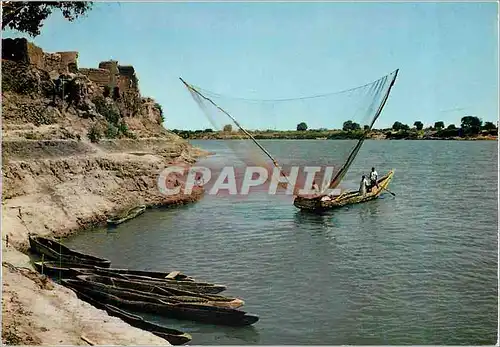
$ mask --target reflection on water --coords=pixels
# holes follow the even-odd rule
[[[204,336],[205,344],[232,344],[236,345],[247,344],[259,344],[260,340],[260,335],[258,329],[253,326],[238,327],[222,326],[217,326],[209,324],[199,324],[193,325],[192,322],[161,317],[143,313],[135,313],[142,316],[146,320],[165,326],[169,327],[191,334],[193,337],[193,344],[197,344],[195,337],[198,336]]]
[[[192,345],[286,344],[290,345],[331,344],[335,345],[384,344],[495,344],[497,332],[497,192],[490,183],[496,180],[497,147],[495,142],[425,141],[367,141],[346,177],[346,182],[359,182],[359,172],[366,172],[374,162],[379,173],[397,168],[389,189],[397,195],[384,194],[376,200],[319,214],[304,213],[294,207],[290,197],[253,194],[243,199],[207,196],[197,203],[177,208],[152,210],[118,227],[111,233],[98,229],[72,237],[65,242],[77,249],[111,259],[113,266],[164,271],[178,270],[201,280],[225,284],[229,287],[223,295],[240,297],[246,302],[242,309],[261,318],[252,328],[228,328],[187,321],[178,321],[155,317],[166,325],[193,334]],[[292,152],[307,163],[308,158],[324,152],[325,141],[287,142],[271,141],[267,147],[286,156]],[[202,147],[218,152],[219,141],[201,141]],[[203,160],[217,160],[222,167],[227,158],[223,154]]]

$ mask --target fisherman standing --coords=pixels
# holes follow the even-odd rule
[[[360,184],[359,190],[359,194],[363,196],[365,195],[369,186],[368,182],[365,175],[362,175],[362,178]]]
[[[314,179],[312,186],[313,194],[315,193],[319,193],[319,187]]]
[[[370,191],[374,186],[378,187],[378,182],[377,184],[378,178],[378,174],[375,169],[376,168],[372,167],[370,175]]]

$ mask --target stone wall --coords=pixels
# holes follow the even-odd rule
[[[111,60],[99,62],[99,69],[79,69],[79,71],[87,76],[92,81],[102,87],[106,86],[110,87],[111,93],[115,87],[117,87],[121,96],[132,93],[133,94],[139,94],[138,81],[133,66],[126,66],[118,65],[118,61]]]
[[[44,69],[44,53],[42,49],[31,43],[27,42],[26,43],[27,61],[41,69]]]
[[[29,42],[25,38],[18,39],[2,39],[2,59],[34,65],[42,70],[44,67],[44,53],[42,49]]]
[[[78,67],[77,63],[78,59],[78,52],[73,51],[71,52],[57,52],[57,54],[59,54],[61,58],[61,66],[67,68],[69,72],[73,73],[77,73],[78,71]]]
[[[105,69],[87,68],[81,68],[77,71],[82,74],[86,76],[93,82],[102,87],[109,85],[111,79],[111,75],[110,71]]]
[[[99,63],[99,69],[103,69],[108,70],[110,74],[110,78],[108,81],[107,85],[112,89],[118,84],[117,76],[119,73],[118,66],[118,62],[113,60],[109,60],[111,61],[104,61]]]
[[[77,61],[79,53],[74,51],[49,53],[45,52],[40,48],[23,38],[19,39],[2,39],[2,58],[10,61],[21,62],[35,66],[41,70],[49,73],[51,79],[57,79],[61,74],[74,73],[80,73],[85,76],[100,88],[94,91],[101,93],[108,87],[111,96],[121,104],[122,114],[125,116],[132,116],[140,113],[141,103],[141,99],[137,76],[134,67],[129,65],[119,65],[118,61],[112,60],[104,61],[100,62],[98,68],[78,68]]]
[[[118,66],[119,72],[119,83],[120,91],[127,92],[131,91],[135,93],[139,92],[138,84],[138,80],[136,75],[133,66]]]
[[[39,69],[49,72],[49,73],[54,71],[59,74],[77,71],[77,66],[78,52],[68,52],[46,53],[39,47],[29,42],[24,38],[8,39],[2,39],[2,59],[25,63],[36,66]]]

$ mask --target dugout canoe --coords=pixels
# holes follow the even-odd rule
[[[216,284],[205,282],[199,282],[191,280],[162,279],[149,277],[116,273],[112,271],[107,271],[107,269],[99,269],[94,268],[90,269],[79,269],[87,274],[94,274],[112,278],[117,278],[126,279],[137,282],[140,282],[161,287],[176,288],[183,290],[191,291],[196,293],[209,294],[219,294],[228,288],[224,285]]]
[[[78,298],[87,302],[97,308],[105,310],[110,316],[114,316],[119,318],[130,325],[140,329],[148,331],[166,340],[173,345],[183,345],[193,340],[190,334],[177,330],[169,328],[144,320],[142,317],[120,309],[114,305],[103,304],[78,290],[73,288],[69,288],[74,291]]]
[[[40,273],[48,276],[54,278],[73,278],[79,275],[84,275],[85,273],[72,266],[77,266],[77,264],[71,263],[65,263],[54,261],[36,261],[32,263],[36,271]]]
[[[137,276],[141,276],[156,279],[169,279],[173,280],[190,281],[194,283],[195,279],[178,271],[164,272],[153,271],[143,270],[117,269],[119,268],[108,268],[104,271],[120,274],[122,275]]]
[[[244,311],[234,309],[217,307],[198,304],[183,304],[185,303],[174,304],[168,303],[161,300],[157,303],[122,299],[114,295],[90,288],[81,285],[81,281],[73,279],[62,279],[62,284],[73,289],[80,291],[101,303],[110,305],[137,312],[143,312],[160,315],[171,318],[185,320],[196,321],[211,324],[233,326],[247,326],[255,323],[259,320],[259,316],[248,314]]]
[[[89,273],[97,273],[101,271],[105,274],[111,273],[116,275],[113,277],[126,278],[124,275],[139,276],[155,279],[168,279],[193,282],[196,281],[191,277],[186,275],[178,271],[166,272],[158,272],[142,270],[136,270],[112,268],[103,268],[92,265],[63,261],[51,261],[38,261],[33,263],[37,271],[41,272],[43,266],[44,274],[68,278]]]
[[[159,287],[138,282],[101,276],[91,275],[78,275],[75,279],[80,280],[82,285],[106,292],[124,299],[144,301],[158,302],[158,300],[163,300],[172,303],[196,303],[220,307],[236,308],[240,307],[245,303],[241,299],[216,295],[207,295],[165,287]]]
[[[145,212],[146,208],[146,205],[140,205],[135,207],[134,207],[127,211],[126,213],[107,219],[107,222],[109,226],[115,226],[123,223],[140,215]]]
[[[394,175],[394,170],[390,170],[389,172],[378,180],[378,187],[373,187],[371,191],[362,196],[358,191],[351,191],[343,194],[330,200],[324,200],[324,195],[317,196],[313,197],[297,196],[294,201],[294,206],[302,210],[315,211],[333,210],[344,206],[362,203],[365,202],[376,199],[386,190]]]
[[[78,263],[82,266],[94,265],[104,268],[109,268],[111,263],[108,259],[82,253],[74,250],[53,239],[40,236],[29,235],[29,242],[31,251],[40,255],[44,255],[50,259],[62,262]]]

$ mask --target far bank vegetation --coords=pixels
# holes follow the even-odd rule
[[[481,119],[475,116],[463,116],[458,127],[454,124],[446,124],[442,121],[437,121],[432,125],[424,127],[424,123],[418,120],[414,122],[412,126],[398,121],[394,122],[391,128],[381,129],[372,129],[366,124],[362,126],[359,124],[350,120],[344,121],[342,129],[329,129],[325,128],[313,129],[309,129],[305,121],[297,124],[296,130],[247,130],[255,139],[355,139],[360,138],[367,132],[367,138],[386,139],[461,139],[496,138],[498,133],[497,126],[493,123],[488,121],[483,123]],[[238,129],[234,130],[231,124],[226,124],[221,131],[211,129],[195,130],[187,130],[171,129],[172,132],[186,139],[234,139],[247,138],[243,132]]]

